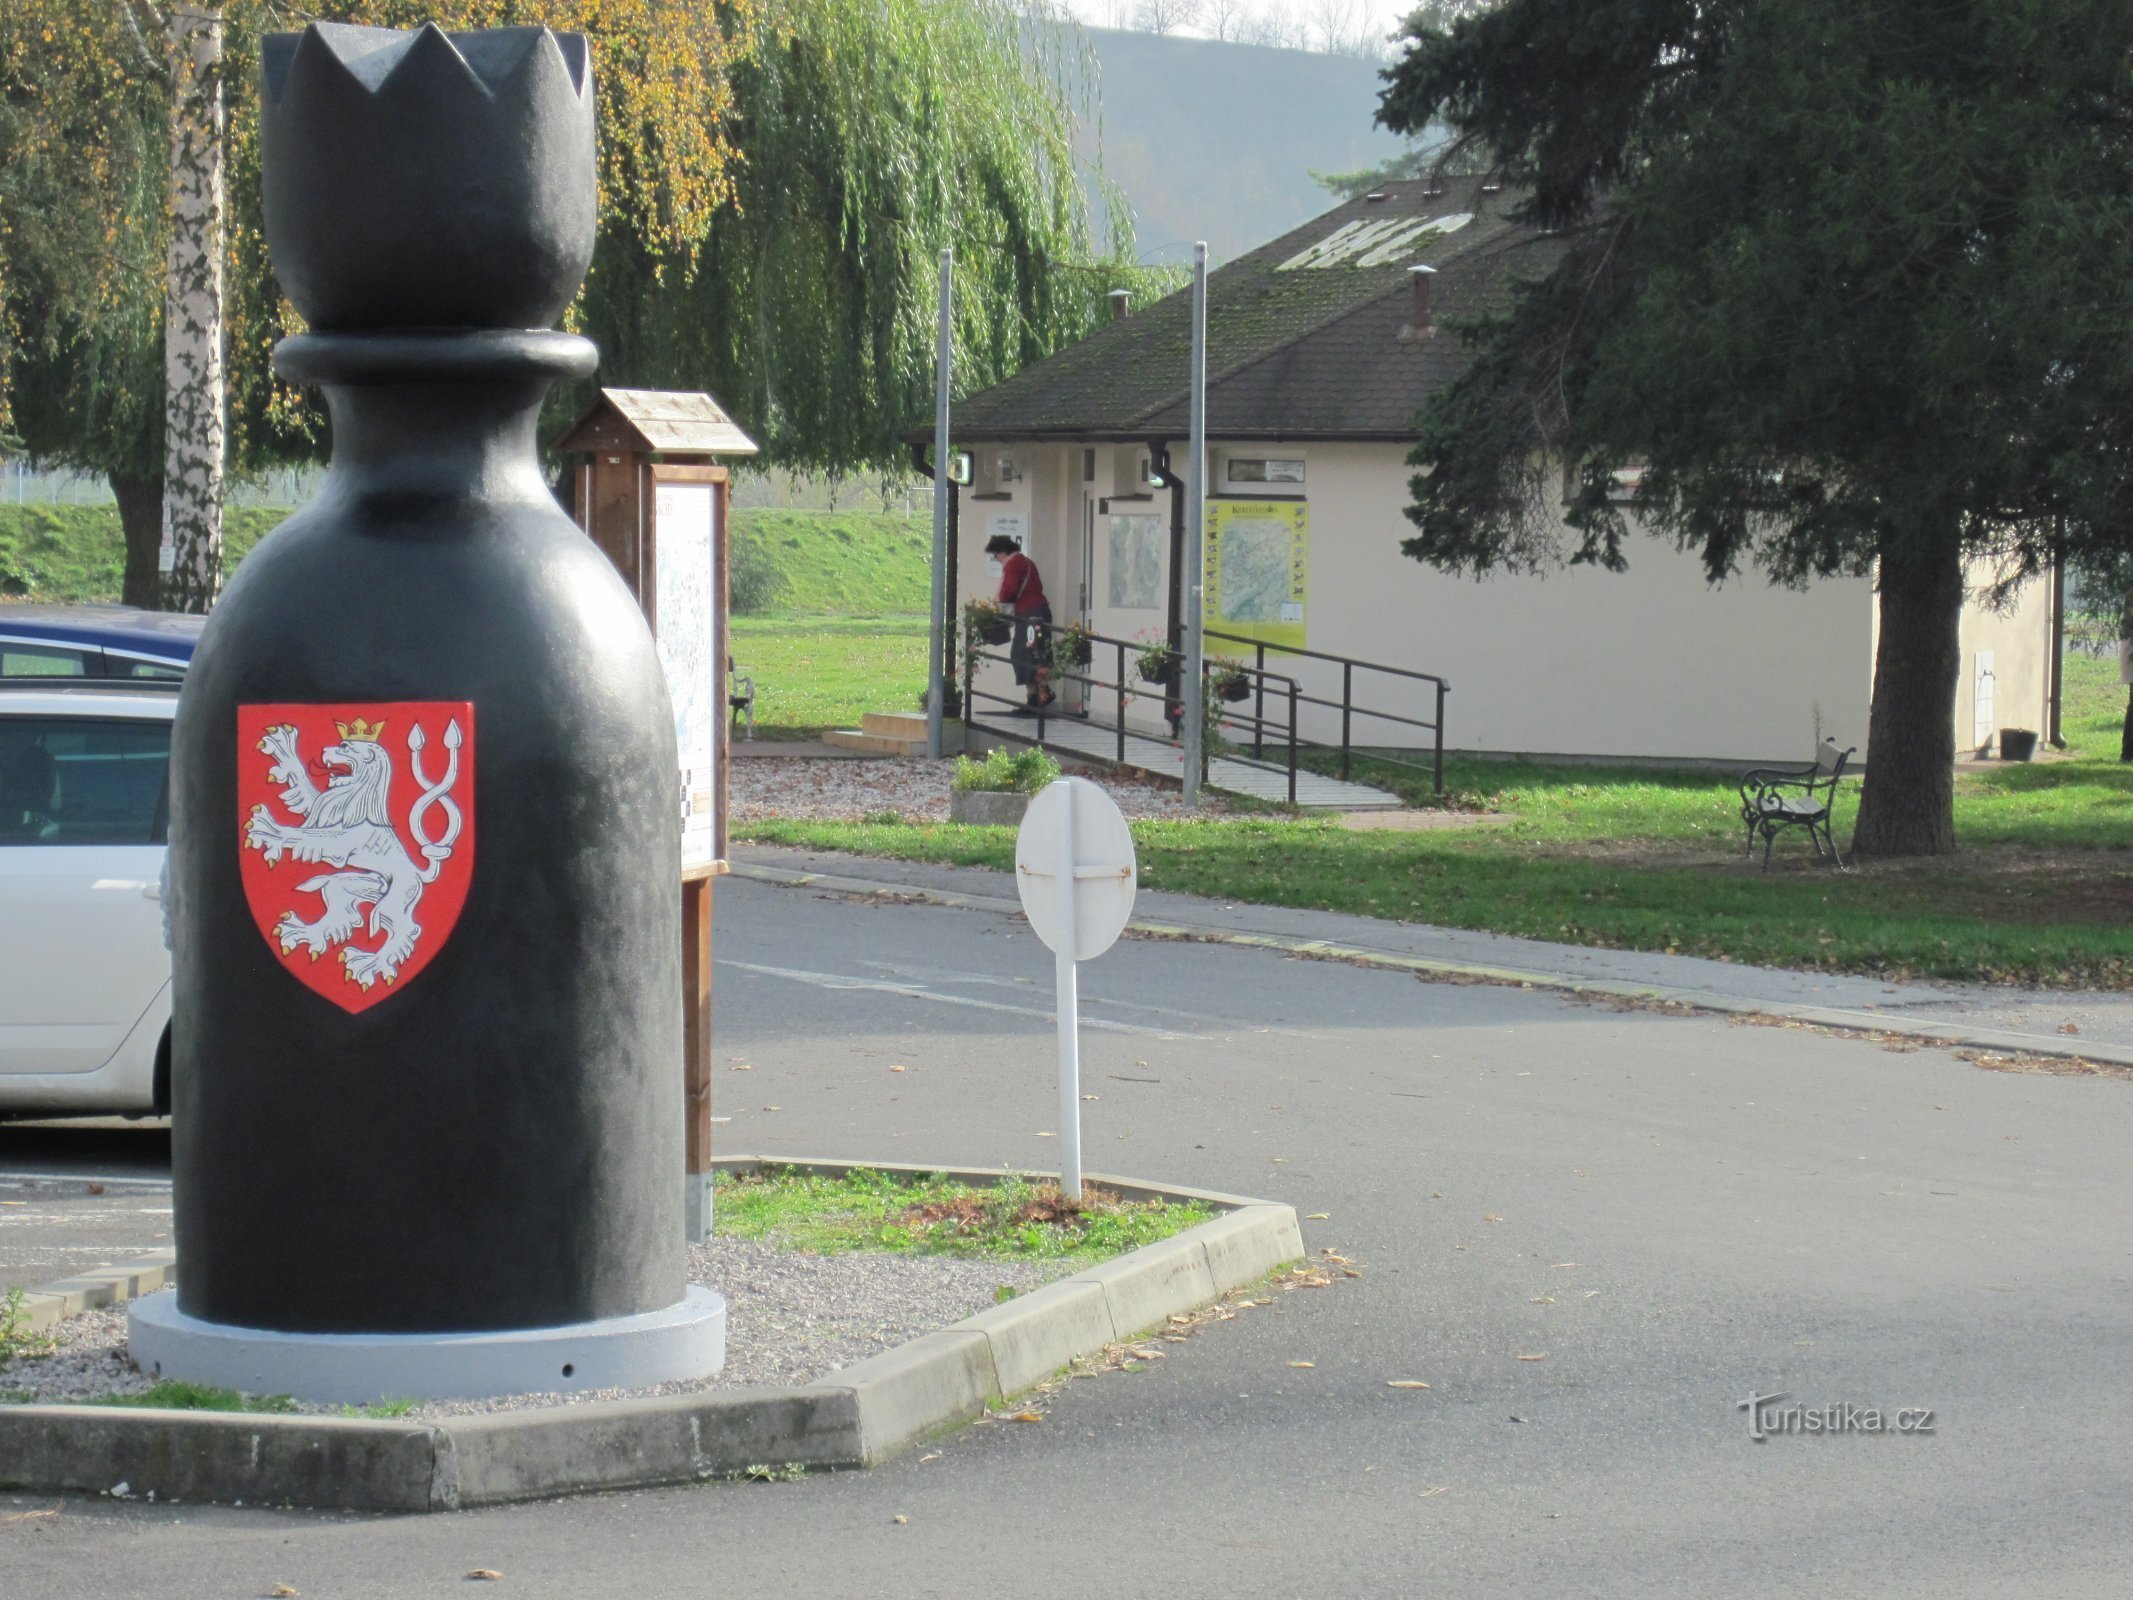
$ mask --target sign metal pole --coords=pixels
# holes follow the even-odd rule
[[[1060,807],[1057,847],[1058,917],[1054,940],[1059,1070],[1061,1161],[1061,1189],[1067,1198],[1078,1201],[1082,1195],[1079,1094],[1077,937],[1075,894],[1077,866],[1072,797],[1069,791]]]
[[[930,760],[942,759],[945,689],[944,654],[948,600],[946,585],[950,484],[950,405],[952,349],[952,250],[944,248],[939,256],[936,422],[933,468],[933,532],[929,624],[929,658],[927,704],[927,754]]]
[[[1188,806],[1198,805],[1206,737],[1202,616],[1204,597],[1204,529],[1206,490],[1206,292],[1207,244],[1203,241],[1194,245],[1189,403],[1189,490],[1185,558],[1187,594],[1184,623],[1184,660],[1180,690],[1184,700],[1182,798]]]
[[[1016,838],[1017,891],[1032,928],[1055,954],[1062,1191],[1071,1200],[1083,1194],[1080,1124],[1077,961],[1100,955],[1113,944],[1128,922],[1135,895],[1137,865],[1131,832],[1113,799],[1086,779],[1062,777],[1033,799]]]

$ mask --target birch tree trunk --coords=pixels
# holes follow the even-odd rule
[[[169,11],[168,31],[173,77],[170,202],[172,221],[165,304],[166,448],[160,564],[165,574],[165,603],[172,609],[197,612],[208,610],[219,584],[225,431],[223,340],[224,125],[222,0],[179,0]]]

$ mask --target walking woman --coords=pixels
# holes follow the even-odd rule
[[[1009,535],[996,535],[987,542],[986,554],[1002,558],[1003,565],[997,603],[1012,616],[1014,632],[1009,655],[1016,683],[1027,691],[1027,705],[1013,709],[1011,715],[1028,716],[1051,704],[1055,696],[1047,685],[1049,645],[1048,630],[1052,617],[1037,565]]]

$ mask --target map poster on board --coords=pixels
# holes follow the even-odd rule
[[[716,762],[723,715],[723,654],[718,632],[715,483],[659,481],[655,485],[655,636],[673,707],[679,759],[677,791],[682,823],[682,870],[707,868],[718,859]]]
[[[1276,647],[1299,649],[1306,647],[1309,512],[1307,501],[1283,500],[1211,500],[1206,507],[1203,586],[1204,626]],[[1227,641],[1214,641],[1214,653],[1220,653]]]

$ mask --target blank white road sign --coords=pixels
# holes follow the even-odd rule
[[[1019,829],[1016,851],[1017,887],[1025,914],[1047,946],[1058,952],[1071,934],[1071,960],[1089,960],[1109,950],[1129,921],[1136,894],[1137,866],[1131,833],[1115,802],[1101,787],[1082,778],[1066,777],[1054,781],[1034,798]],[[1068,909],[1062,889],[1070,849],[1072,866],[1071,924],[1063,920]]]

